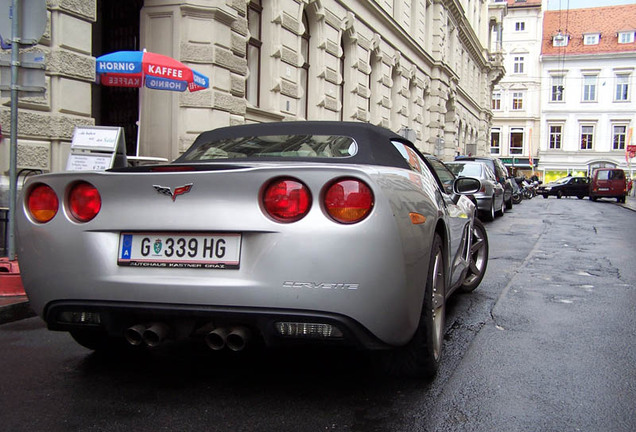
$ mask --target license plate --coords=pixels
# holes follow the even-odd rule
[[[123,266],[173,268],[231,269],[238,269],[240,262],[241,234],[197,233],[121,233],[118,258],[118,265]]]
[[[597,190],[602,191],[609,191],[609,188],[600,188]]]

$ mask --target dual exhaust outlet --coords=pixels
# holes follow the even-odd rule
[[[205,331],[204,339],[207,346],[211,349],[217,351],[224,349],[226,347],[233,351],[237,352],[245,349],[251,337],[251,333],[248,328],[239,326],[240,327],[217,327],[210,331]],[[159,345],[170,335],[171,331],[170,327],[164,323],[158,322],[149,324],[138,324],[128,328],[124,332],[125,339],[130,345],[139,346],[143,344],[149,347],[154,347]]]

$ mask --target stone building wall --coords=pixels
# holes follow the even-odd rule
[[[248,65],[247,42],[252,36],[248,22],[249,0],[145,0],[140,19],[141,47],[174,57],[210,77],[210,88],[204,91],[179,93],[141,90],[140,155],[174,159],[186,149],[200,132],[223,126],[253,122],[288,120],[336,120],[369,122],[408,134],[423,151],[440,154],[446,159],[475,147],[478,153],[485,153],[489,126],[491,90],[501,71],[489,61],[488,42],[481,39],[488,35],[487,9],[483,0],[362,0],[345,2],[338,0],[262,0],[260,99],[256,104],[248,100],[245,81],[256,77]],[[50,29],[38,48],[46,53],[48,90],[44,97],[20,99],[19,166],[55,171],[64,170],[74,126],[94,123],[90,100],[95,64],[88,35],[96,18],[96,0],[49,0]],[[7,136],[8,102],[3,99],[1,122]],[[309,32],[309,48],[303,56],[304,16]],[[308,65],[309,78],[306,84],[302,81],[303,65]]]
[[[91,27],[96,15],[96,0],[47,0],[48,20],[45,32],[39,44],[26,50],[44,53],[46,57],[46,92],[42,95],[24,94],[19,97],[17,169],[35,169],[45,171],[58,171],[64,169],[74,128],[78,125],[94,125],[91,110],[91,86],[95,76],[95,61],[91,54]],[[0,101],[0,122],[4,138],[0,147],[0,174],[8,175],[9,166],[10,97],[3,97]]]

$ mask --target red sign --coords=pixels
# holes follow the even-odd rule
[[[636,151],[629,151],[628,154],[630,159],[634,158],[635,156],[636,158]]]
[[[636,152],[636,145],[628,145],[626,150],[631,153]]]

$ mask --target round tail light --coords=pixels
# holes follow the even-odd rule
[[[372,209],[374,204],[374,197],[370,188],[362,181],[355,179],[341,179],[330,185],[326,191],[324,201],[325,208],[331,218],[338,222],[346,224],[350,224],[359,222],[368,216]]]
[[[265,189],[263,195],[263,202],[264,208],[268,215],[279,222],[294,222],[300,220],[308,213],[311,203],[311,195],[308,188],[301,182],[297,180],[289,178],[275,179]]]
[[[87,222],[93,219],[99,212],[101,208],[101,198],[99,193],[93,185],[85,182],[81,182],[74,185],[70,191],[69,196],[69,210],[73,217],[80,222]]]
[[[28,211],[36,222],[45,223],[51,220],[57,213],[59,206],[59,201],[57,196],[51,187],[43,184],[40,184],[31,189],[28,195],[27,202]]]

